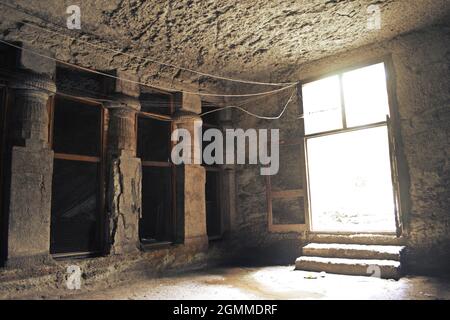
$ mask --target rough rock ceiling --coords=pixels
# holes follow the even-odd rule
[[[445,21],[450,15],[450,1],[446,0],[176,0],[147,1],[143,0],[85,0],[71,1],[51,0],[30,2],[29,0],[12,1],[1,0],[25,9],[60,25],[65,24],[67,6],[78,2],[81,8],[83,31],[96,35],[97,39],[115,39],[129,52],[204,71],[250,79],[273,73],[284,68],[320,58],[345,50],[389,38],[402,33],[431,24]],[[366,29],[368,17],[367,7],[372,4],[380,5],[382,23],[380,31]],[[59,44],[55,43],[48,46],[54,48]]]

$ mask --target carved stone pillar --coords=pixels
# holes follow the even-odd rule
[[[132,252],[138,250],[139,244],[139,219],[141,212],[141,185],[142,177],[141,160],[136,157],[136,112],[140,107],[137,101],[132,104],[126,104],[119,102],[107,105],[109,110],[108,147],[109,179],[107,203],[109,214],[109,236],[112,254],[119,254]]]
[[[15,102],[13,108],[14,114],[16,115],[13,141],[15,145],[12,150],[10,201],[9,208],[7,267],[26,267],[45,261],[49,258],[50,239],[51,203],[53,164],[53,151],[49,149],[48,139],[49,119],[47,104],[50,93],[56,90],[54,83],[47,77],[34,74],[30,72],[20,72],[19,76],[10,84],[14,91]]]
[[[224,221],[224,231],[226,235],[232,232],[237,229],[236,212],[236,173],[234,164],[225,164],[222,166],[223,170],[223,186],[222,184],[223,192],[221,196],[223,205]],[[224,133],[226,129],[233,129],[232,116],[232,109],[228,109],[220,112],[219,115],[219,119]],[[223,156],[226,158],[226,155]]]
[[[196,251],[203,251],[208,249],[208,241],[206,223],[205,189],[206,177],[205,169],[199,163],[199,157],[201,150],[201,141],[195,144],[192,140],[191,147],[191,164],[185,164],[177,167],[178,210],[182,212],[184,223],[183,233],[184,235],[183,240],[186,245],[194,246]],[[201,136],[201,129],[202,121],[200,116],[197,114],[201,112],[201,102],[199,96],[187,95],[183,94],[183,97],[181,110],[176,113],[174,117],[176,128],[185,129],[189,131],[192,139]]]

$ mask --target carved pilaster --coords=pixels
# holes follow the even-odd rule
[[[136,110],[140,109],[136,101],[130,100],[135,103],[130,106],[122,101],[106,105],[110,113],[109,122],[108,145],[108,158],[109,178],[107,204],[109,213],[109,238],[112,254],[121,254],[136,251],[139,246],[139,232],[138,228],[141,211],[141,189],[142,177],[141,160],[136,157]]]
[[[19,144],[33,148],[46,148],[48,145],[48,133],[49,117],[47,103],[49,98],[56,90],[55,84],[48,77],[22,71],[15,73],[14,78],[11,82],[10,87],[14,89],[16,114],[17,116],[15,120],[16,124],[14,141],[23,141]]]
[[[186,111],[178,111],[173,118],[175,125],[177,129],[184,129],[189,132],[191,137],[191,141],[184,141],[184,143],[189,145],[191,152],[191,164],[201,165],[202,139],[201,141],[202,133],[202,118],[197,114],[192,112]]]
[[[47,104],[49,96],[55,88],[49,77],[42,76],[20,70],[10,85],[14,90],[15,101],[13,109],[16,115],[15,124],[15,141],[17,145],[13,147],[12,154],[11,181],[9,212],[8,239],[7,267],[31,267],[37,263],[41,263],[49,258],[50,240],[51,201],[53,166],[53,153],[48,147],[48,134],[49,118]]]
[[[201,164],[201,159],[202,145],[201,141],[202,129],[202,119],[198,114],[191,111],[187,111],[182,109],[174,115],[174,121],[177,129],[185,129],[190,132],[191,140],[190,144],[191,156],[191,164],[184,164],[177,169],[178,200],[179,208],[184,215],[184,243],[193,247],[199,251],[207,250],[208,246],[208,240],[206,226],[206,216],[205,193],[206,173],[204,168]],[[200,110],[199,106],[190,105],[189,109],[196,109]],[[197,141],[193,141],[196,137]]]
[[[111,108],[110,111],[109,136],[109,146],[110,152],[114,154],[119,155],[123,152],[128,153],[131,155],[136,155],[136,113],[134,110],[120,106],[122,107]]]
[[[223,192],[221,195],[222,199],[224,216],[224,231],[227,235],[237,229],[236,212],[236,177],[235,164],[226,164],[226,163],[222,165],[223,170],[224,168],[223,175],[223,186],[222,184]],[[228,129],[234,129],[232,118],[233,113],[231,109],[226,109],[219,112],[219,118],[223,133]],[[223,157],[226,158],[226,153]]]

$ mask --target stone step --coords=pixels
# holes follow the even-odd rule
[[[380,245],[400,245],[404,244],[404,239],[395,235],[373,234],[340,234],[318,233],[309,233],[309,242],[314,243],[328,243],[351,244]]]
[[[398,279],[401,277],[400,262],[391,260],[365,259],[328,258],[324,257],[320,257],[300,256],[295,263],[296,270],[312,271],[317,272],[323,272],[348,275],[371,276],[375,276],[387,279]]]
[[[344,244],[332,243],[311,243],[303,247],[302,252],[304,256],[310,256],[325,257],[338,258],[361,259],[367,259],[390,260],[400,261],[400,255],[405,246],[379,245]]]

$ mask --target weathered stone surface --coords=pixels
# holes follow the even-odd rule
[[[120,79],[115,79],[114,84],[115,82],[114,91],[115,93],[119,93],[131,97],[135,97],[135,98],[139,97],[140,93],[139,77],[137,75],[124,72],[120,70],[115,72],[115,76]]]
[[[14,147],[12,154],[12,168],[10,206],[9,210],[8,249],[7,265],[10,267],[29,267],[35,264],[41,263],[49,257],[50,239],[50,221],[53,161],[53,152],[49,150],[42,150],[38,151],[20,147]]]
[[[402,185],[402,205],[404,222],[405,268],[408,272],[430,273],[448,271],[450,258],[449,172],[448,153],[450,142],[450,133],[449,126],[450,108],[448,102],[450,98],[448,70],[450,64],[448,47],[450,47],[449,27],[440,25],[435,27],[413,32],[382,43],[375,44],[342,54],[305,64],[298,68],[292,68],[285,76],[304,80],[335,72],[347,67],[365,63],[391,55],[393,67],[393,71],[388,77],[394,81],[395,93],[392,101],[394,109],[399,112],[399,149],[400,177]],[[238,217],[242,220],[241,227],[247,240],[253,234],[253,244],[282,235],[267,235],[265,230],[266,214],[264,199],[263,181],[257,178],[255,169],[242,167],[237,170]],[[234,115],[237,127],[268,127],[279,126],[281,139],[292,137],[301,137],[301,122],[295,119],[299,109],[294,104],[282,119],[272,122],[255,119],[239,113]],[[270,100],[263,103],[248,104],[248,109],[257,106],[260,114],[271,115],[277,107]],[[283,105],[283,98],[278,99],[278,108]],[[307,241],[306,237],[299,235],[302,241]]]
[[[48,131],[49,117],[46,105],[49,96],[47,93],[38,91],[39,90],[16,89],[15,93],[17,106],[20,111],[20,118],[18,123],[20,126],[20,135],[17,140],[22,140],[25,145],[35,144],[38,143],[43,147],[48,145]]]
[[[201,165],[201,159],[202,145],[201,141],[202,127],[202,118],[197,114],[201,112],[201,102],[200,97],[183,93],[182,98],[181,109],[176,112],[174,116],[175,125],[177,129],[185,129],[190,133],[191,141],[187,143],[188,147],[191,151],[190,160],[192,164],[184,164],[177,167],[177,172],[178,196],[178,207],[184,223],[183,237],[183,241],[186,245],[198,247],[200,251],[206,250],[208,246],[208,239],[206,227],[206,217],[205,194],[206,175],[205,170]]]
[[[404,246],[378,245],[345,244],[327,243],[310,243],[302,248],[302,254],[305,256],[309,256],[337,258],[360,259],[367,259],[390,260],[400,261],[401,252],[404,250]]]
[[[324,271],[328,273],[369,276],[378,271],[381,278],[389,278],[398,279],[401,275],[400,262],[392,260],[361,259],[326,258],[320,257],[311,257],[303,256],[296,260],[295,265],[297,270],[314,271],[320,272]]]
[[[127,252],[136,251],[139,247],[139,219],[141,212],[141,184],[142,178],[141,159],[132,157],[122,156],[111,161],[111,173],[109,189],[110,221],[110,229],[111,253],[116,254],[121,254]]]
[[[109,238],[112,254],[121,254],[136,251],[139,247],[139,219],[141,214],[142,194],[142,173],[141,160],[136,157],[136,112],[131,108],[126,105],[120,104],[108,104],[110,110],[108,140],[108,158],[109,178],[107,204],[109,215]]]
[[[115,104],[108,104],[107,106],[110,111],[108,134],[108,151],[116,157],[124,152],[127,153],[131,156],[136,156],[136,146],[137,140],[135,123],[136,125],[136,112],[127,106],[120,103]]]
[[[184,130],[188,131],[191,139],[183,142],[186,150],[190,150],[190,164],[201,164],[202,162],[202,118],[194,112],[181,110],[176,112],[174,116],[174,122],[177,129]]]
[[[428,0],[416,1],[412,6],[409,1],[385,0],[376,2],[381,11],[381,30],[368,30],[367,25],[370,15],[367,10],[374,1],[334,1],[310,0],[292,1],[276,0],[270,1],[198,0],[168,1],[128,1],[82,0],[77,3],[81,9],[83,40],[87,40],[146,58],[150,61],[121,55],[83,44],[64,37],[27,26],[17,27],[15,23],[25,18],[30,21],[29,16],[4,8],[5,16],[0,26],[0,30],[7,30],[5,37],[9,39],[22,39],[27,42],[33,42],[40,47],[51,48],[59,58],[101,70],[121,69],[134,70],[146,82],[180,88],[204,82],[207,78],[188,72],[150,62],[156,60],[223,75],[259,80],[285,81],[284,70],[303,63],[379,41],[385,40],[406,32],[445,20],[449,13],[448,0]],[[8,3],[24,8],[29,12],[58,24],[65,31],[68,3],[57,0],[42,2],[21,0]],[[251,86],[242,86],[242,90],[253,90]],[[76,32],[70,33],[76,38],[80,36]]]
[[[392,55],[401,137],[403,190],[407,265],[414,271],[428,272],[436,269],[447,270],[450,253],[449,240],[449,164],[448,160],[449,138],[449,80],[448,76],[449,54],[448,20],[450,7],[447,0],[425,0],[414,3],[392,0],[376,1],[381,8],[382,29],[367,31],[367,7],[373,1],[240,1],[164,1],[156,4],[150,1],[83,1],[79,2],[82,10],[82,35],[73,30],[75,37],[150,59],[163,61],[212,73],[264,81],[295,81],[321,75],[387,55]],[[22,41],[32,44],[33,48],[51,51],[60,59],[98,70],[120,69],[135,75],[145,83],[180,89],[198,89],[227,93],[245,93],[267,90],[253,85],[233,85],[224,81],[213,81],[189,72],[93,47],[81,42],[16,23],[31,17],[3,8],[5,13],[0,20],[1,38],[11,41]],[[236,181],[230,178],[230,183],[235,183],[237,210],[233,219],[235,247],[259,248],[266,255],[265,247],[283,247],[282,243],[300,243],[307,238],[301,234],[269,234],[267,228],[267,213],[264,183],[255,167],[251,168],[241,166],[236,169]],[[234,112],[234,126],[244,128],[281,128],[281,138],[298,137],[302,131],[295,99],[283,118],[277,121],[265,121]],[[20,0],[8,2],[24,8],[31,13],[56,22],[65,30],[67,2],[51,0],[45,2]],[[262,115],[278,115],[290,92],[249,101],[243,106]],[[134,91],[119,85],[116,91],[130,94]],[[240,98],[226,100],[230,104],[244,101]],[[32,19],[43,26],[48,26],[37,19]],[[190,110],[199,113],[197,106]],[[24,59],[24,66],[31,65]]]
[[[204,267],[214,255],[210,253],[206,254],[198,245],[179,245],[163,249],[146,252],[136,252],[120,255],[110,255],[102,257],[83,259],[70,259],[47,265],[37,264],[31,269],[0,269],[0,299],[29,296],[36,296],[36,292],[53,292],[61,295],[65,295],[76,292],[67,289],[66,281],[68,276],[67,268],[74,265],[79,266],[82,273],[81,290],[103,289],[110,288],[112,282],[118,284],[142,278],[156,277],[162,274],[175,274]]]
[[[395,246],[397,245],[401,245],[405,242],[405,238],[400,238],[394,235],[379,235],[357,234],[346,235],[340,234],[308,234],[308,241],[316,243],[322,243],[351,244],[376,245],[385,245],[389,246],[391,245]]]
[[[50,77],[53,77],[55,72],[56,66],[56,62],[53,60],[45,58],[39,55],[52,56],[52,53],[46,50],[40,50],[33,46],[28,44],[22,44],[22,49],[19,53],[18,63],[18,67],[34,73]],[[34,53],[37,49],[38,54]]]
[[[15,129],[11,140],[19,146],[12,147],[11,162],[11,171],[10,194],[9,202],[7,263],[9,267],[19,266],[30,267],[34,264],[41,263],[49,257],[50,241],[51,201],[53,165],[53,151],[49,150],[48,141],[49,115],[48,114],[47,103],[49,96],[48,92],[38,90],[30,84],[37,84],[38,88],[54,87],[48,76],[43,76],[21,70],[19,78],[24,82],[15,81],[12,85],[15,91],[15,110],[14,121]]]
[[[184,205],[184,244],[197,243],[202,243],[207,246],[208,241],[206,231],[206,218],[205,195],[205,185],[206,181],[205,170],[202,166],[188,165],[184,167],[184,198],[185,196]]]
[[[189,112],[197,113],[197,114],[201,113],[201,100],[200,96],[186,93],[183,93],[182,97],[182,101],[181,110]]]

